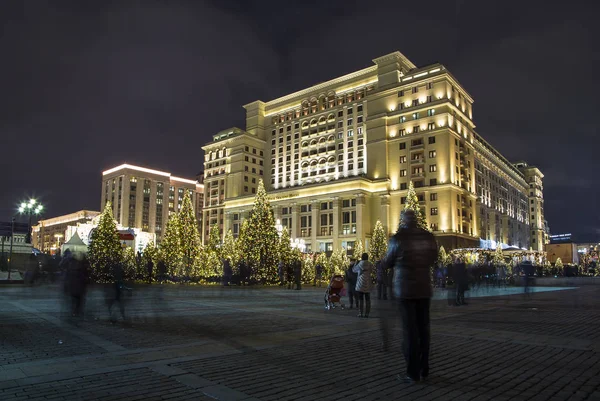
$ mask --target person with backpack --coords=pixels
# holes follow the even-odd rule
[[[437,244],[432,233],[417,226],[417,221],[415,212],[411,210],[405,210],[402,215],[401,224],[397,232],[389,241],[388,250],[383,262],[386,268],[393,267],[394,273],[393,286],[403,324],[403,349],[407,367],[406,375],[397,375],[403,382],[412,384],[428,377],[429,373],[430,325],[430,300],[433,294],[430,276],[430,267],[437,261]]]

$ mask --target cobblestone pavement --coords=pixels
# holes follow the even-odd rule
[[[600,287],[592,286],[563,290],[540,288],[527,300],[514,289],[473,291],[467,306],[448,306],[441,291],[432,304],[432,371],[428,382],[414,385],[401,384],[395,377],[406,369],[400,352],[401,334],[393,302],[375,300],[370,319],[357,319],[355,310],[337,308],[327,312],[323,307],[323,288],[305,287],[301,292],[277,288],[233,288],[166,286],[137,286],[126,304],[126,320],[111,325],[100,287],[89,292],[85,319],[68,318],[57,287],[0,286],[0,400],[327,400],[600,400],[600,311],[597,303]],[[392,339],[389,350],[384,352],[380,328],[388,326]]]

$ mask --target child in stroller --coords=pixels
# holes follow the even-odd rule
[[[344,309],[344,304],[341,303],[341,297],[345,295],[344,280],[344,276],[340,275],[333,275],[327,288],[325,294],[324,298],[325,304],[325,309],[329,310],[336,307],[336,303],[340,304],[341,308]]]

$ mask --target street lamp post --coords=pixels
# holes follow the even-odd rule
[[[41,214],[43,208],[43,204],[39,203],[34,199],[31,199],[27,202],[22,202],[18,209],[19,214],[29,215],[28,226],[27,243],[31,243],[32,237],[32,216]]]

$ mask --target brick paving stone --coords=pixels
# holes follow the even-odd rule
[[[531,302],[514,295],[471,298],[469,306],[456,308],[437,301],[432,302],[431,378],[427,383],[410,386],[397,381],[394,376],[405,371],[401,350],[401,326],[394,321],[391,325],[392,340],[388,353],[381,349],[379,321],[388,317],[393,304],[375,300],[371,320],[357,319],[353,310],[324,311],[321,304],[323,290],[310,288],[294,292],[271,288],[230,288],[170,286],[137,287],[127,305],[128,322],[113,325],[108,322],[100,289],[92,289],[88,298],[86,319],[78,321],[65,320],[56,287],[0,289],[0,300],[16,302],[22,309],[6,309],[0,301],[0,345],[0,400],[58,399],[75,400],[213,400],[202,390],[224,399],[287,400],[344,399],[351,400],[401,399],[412,400],[497,400],[600,399],[600,356],[596,352],[596,341],[600,336],[600,313],[595,304],[600,289],[582,287],[576,290],[535,293]],[[159,363],[171,359],[178,362]]]

